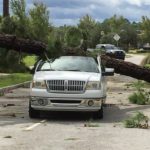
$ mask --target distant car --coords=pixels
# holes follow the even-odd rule
[[[29,114],[30,118],[35,118],[39,117],[41,111],[83,111],[94,112],[95,117],[102,118],[103,116],[103,104],[106,98],[106,81],[105,76],[110,76],[114,74],[114,69],[108,68],[103,68],[100,63],[99,59],[95,60],[95,59],[91,57],[71,56],[62,56],[52,61],[40,61],[37,66],[33,79],[30,90]]]
[[[96,44],[96,49],[102,49],[108,56],[113,57],[117,59],[121,59],[124,60],[125,58],[125,51],[120,49],[120,48],[117,47],[111,44],[98,44],[97,46]]]

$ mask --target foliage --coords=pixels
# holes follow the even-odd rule
[[[91,16],[87,15],[86,15],[82,17],[79,22],[78,27],[81,31],[82,32],[83,40],[87,42],[84,42],[84,44],[87,44],[83,47],[93,47],[93,49],[96,45],[95,46],[92,42],[91,44],[92,40],[94,40],[94,36],[97,36],[96,33],[95,33],[98,27],[97,25],[96,27],[96,22]],[[99,42],[99,38],[98,41],[95,43]]]
[[[144,67],[148,69],[150,69],[150,64],[146,64]]]
[[[11,8],[13,15],[12,19],[15,23],[16,27],[14,31],[14,32],[17,36],[26,38],[30,37],[29,34],[30,28],[29,23],[29,19],[26,13],[26,7],[25,0],[11,0]]]
[[[116,44],[116,42],[113,38],[114,35],[117,34],[121,37],[118,43],[124,50],[128,50],[130,48],[139,48],[141,44],[145,43],[150,42],[150,20],[147,16],[142,17],[142,22],[137,23],[135,22],[131,22],[127,19],[122,16],[115,15],[111,17],[106,19],[102,22],[97,21],[88,14],[80,18],[79,22],[77,26],[66,26],[66,25],[59,27],[52,27],[49,17],[49,12],[46,6],[42,2],[34,3],[32,4],[35,6],[29,9],[26,9],[26,0],[11,0],[11,8],[12,16],[3,18],[4,17],[0,16],[0,33],[10,34],[14,34],[19,37],[28,38],[34,40],[38,40],[46,43],[48,46],[47,48],[49,57],[56,57],[63,54],[65,47],[80,47],[85,51],[89,48],[95,48],[97,44],[102,43]],[[17,68],[19,73],[20,67],[22,72],[24,69],[24,63],[18,64],[20,58],[18,54],[14,56],[14,52],[8,52],[6,49],[6,52],[2,51],[0,53],[1,58],[0,63],[0,71],[4,71],[11,72]],[[8,64],[10,61],[15,63],[12,66]],[[149,66],[149,62],[145,62],[146,66]],[[136,94],[132,97],[136,97],[138,95]],[[22,59],[26,56],[22,55]],[[8,71],[6,68],[4,64],[6,64]],[[7,54],[6,60],[4,60]],[[15,56],[12,58],[10,57]]]
[[[150,41],[150,19],[148,17],[144,16],[142,18],[141,28],[142,30],[143,31],[141,36],[142,40],[146,43],[149,43]]]
[[[142,113],[141,112],[137,112],[135,115],[124,121],[124,126],[127,128],[139,128],[148,129],[149,127],[148,122],[149,118]]]
[[[141,105],[150,104],[150,95],[149,91],[147,91],[143,88],[144,84],[143,82],[139,81],[137,83],[136,81],[133,85],[133,86],[137,91],[133,93],[133,94],[129,96],[129,101],[132,103]]]
[[[30,66],[34,66],[35,62],[36,64],[37,56],[27,56],[23,58],[23,64],[24,62],[25,66],[30,67]]]
[[[14,32],[16,29],[17,25],[13,17],[4,17],[6,18],[2,18],[0,26],[0,31],[1,33],[10,34],[14,34]]]
[[[67,46],[70,47],[76,47],[80,46],[82,38],[82,34],[80,30],[78,28],[74,27],[72,27],[68,28],[68,29],[65,36],[65,41]]]
[[[48,42],[48,36],[51,30],[51,27],[49,23],[49,13],[45,5],[41,3],[35,3],[33,8],[32,8],[28,11],[27,12],[25,0],[11,0],[11,6],[12,16],[10,17],[0,18],[0,31],[1,33],[10,34],[14,34],[18,37],[27,38],[34,40],[39,40],[46,43]],[[15,72],[25,72],[27,71],[26,67],[22,61],[23,59],[26,55],[25,54],[21,54],[21,56],[17,53],[13,51],[4,50],[0,50],[0,58],[1,56],[0,63],[0,72],[10,72],[8,73]]]
[[[15,73],[10,75],[4,76],[0,76],[0,88],[12,85],[22,83],[26,81],[30,81],[32,79],[32,75],[31,74],[19,73]]]
[[[61,41],[61,40],[57,34],[54,34],[57,32],[53,31],[49,34],[48,41],[48,54],[50,58],[52,58],[60,56],[63,52],[63,45]]]
[[[0,59],[1,57],[0,62],[0,72],[5,72],[9,73],[16,72],[26,72],[27,70],[27,69],[24,64],[25,63],[20,62],[19,60],[20,58],[19,53],[18,53],[14,51],[9,51],[4,49],[0,49]]]
[[[48,11],[46,6],[42,3],[34,3],[34,8],[33,8],[29,11],[30,19],[29,17],[30,21],[30,28],[31,36],[33,39],[45,42],[49,41],[48,40],[48,36],[50,28],[51,29],[49,25],[49,11]]]

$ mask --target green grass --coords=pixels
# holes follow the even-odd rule
[[[32,80],[32,75],[31,74],[23,73],[13,73],[15,74],[11,74],[6,76],[0,76],[0,88],[8,86],[17,84]]]
[[[129,49],[128,54],[134,54],[148,56],[146,55],[150,54],[150,51],[141,51],[138,49],[134,49],[136,50],[130,50]]]
[[[23,61],[27,67],[33,66],[35,64],[37,56],[26,56],[23,60]]]

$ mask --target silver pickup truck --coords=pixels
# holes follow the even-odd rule
[[[106,98],[106,80],[104,76],[113,75],[115,70],[101,67],[100,59],[96,60],[92,57],[74,56],[61,56],[61,57],[48,61],[40,61],[37,66],[33,79],[30,90],[29,113],[30,118],[36,118],[40,116],[40,111],[80,111],[85,112],[83,111],[93,112],[95,117],[102,118],[103,116],[103,104]]]

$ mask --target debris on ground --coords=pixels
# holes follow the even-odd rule
[[[12,136],[6,136],[3,138],[12,138]]]

